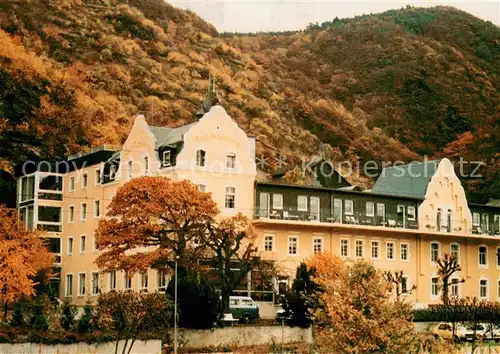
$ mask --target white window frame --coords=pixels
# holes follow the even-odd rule
[[[313,236],[312,241],[312,249],[313,255],[324,252],[324,237],[322,236]],[[316,252],[315,249],[315,241],[319,241],[320,246],[320,250]]]
[[[354,215],[354,204],[353,200],[344,200],[344,214],[347,215]],[[349,204],[350,208],[348,207]],[[349,210],[350,209],[350,212]]]
[[[297,211],[308,211],[308,197],[304,195],[298,195],[297,198]],[[303,205],[301,205],[301,201],[304,202],[305,200],[305,206]]]
[[[166,292],[168,284],[167,275],[166,271],[164,270],[158,270],[156,273],[156,289],[157,291],[162,293]],[[164,280],[164,285],[161,285],[161,281]]]
[[[197,184],[198,190],[201,192],[206,192],[206,184],[200,183],[201,184]]]
[[[408,242],[400,242],[400,261],[405,262],[410,262],[410,243]],[[402,254],[403,256],[403,246],[406,246],[406,259],[403,259]]]
[[[480,244],[478,247],[478,264],[479,268],[488,268],[489,266],[489,250],[488,246],[484,244]],[[485,256],[485,260],[486,264],[481,264],[481,254],[480,250],[483,246],[486,250]]]
[[[65,280],[65,297],[73,297],[74,283],[74,277],[73,273],[66,273]],[[69,282],[68,281],[69,276],[71,279],[71,287],[68,287]],[[70,293],[67,291],[70,290]]]
[[[115,180],[116,176],[117,169],[116,165],[112,164],[111,163],[109,170],[109,176],[110,180]]]
[[[402,278],[406,280],[406,290],[407,291],[403,292],[403,285],[401,282],[401,291],[403,296],[407,296],[410,295],[411,291],[410,276],[408,275],[403,275]]]
[[[407,206],[407,220],[412,220],[412,221],[416,220],[416,207],[414,206]]]
[[[480,224],[481,218],[480,213],[476,212],[473,212],[473,218],[472,225],[475,226],[480,226]]]
[[[282,210],[283,208],[283,194],[272,193],[272,208],[278,210]],[[278,202],[279,200],[279,204]]]
[[[69,183],[69,192],[74,192],[75,190],[75,176],[70,176],[69,179],[70,180]]]
[[[96,219],[100,218],[101,214],[101,204],[99,199],[95,199],[93,205],[94,218]]]
[[[350,256],[350,239],[346,238],[341,238],[340,241],[340,256],[344,258],[349,258]],[[343,242],[345,242],[346,249],[346,253],[344,256],[343,251]]]
[[[206,151],[202,149],[198,149],[195,153],[195,157],[196,161],[195,162],[197,167],[205,167],[206,165]]]
[[[69,205],[68,210],[68,215],[69,213],[68,219],[68,223],[74,223],[74,218],[75,206],[73,205]]]
[[[382,220],[385,221],[386,219],[386,207],[385,203],[376,203],[376,211],[377,217],[381,217],[382,216]],[[383,212],[381,216],[380,214],[379,216],[379,209],[380,207]]]
[[[375,203],[370,201],[367,201],[366,204],[366,208],[365,213],[367,217],[374,217],[375,215]]]
[[[149,289],[149,275],[147,270],[143,272],[139,272],[138,290],[143,292],[146,291],[146,293]],[[144,279],[146,279],[146,286],[144,286]]]
[[[94,181],[94,185],[97,186],[101,184],[102,172],[103,171],[99,168],[97,168],[96,170],[95,168],[94,175],[95,179]]]
[[[480,277],[479,282],[479,287],[478,298],[481,300],[488,300],[489,298],[489,282],[488,278],[484,277]],[[481,296],[481,291],[482,287],[481,282],[484,281],[486,282],[486,295],[485,297]]]
[[[232,186],[227,186],[225,187],[224,202],[224,208],[227,210],[232,210],[236,209],[236,191],[237,191],[236,187],[231,185]],[[228,201],[227,197],[232,195],[233,197],[233,207],[228,207]],[[231,190],[232,188],[232,192],[228,192],[228,190]]]
[[[228,153],[227,155],[226,153],[226,168],[229,169],[234,169],[236,166],[236,154],[232,153]]]
[[[393,261],[397,258],[395,256],[396,247],[396,243],[393,241],[386,241],[386,260]],[[389,258],[389,245],[391,245],[392,251],[392,256],[393,257]]]
[[[79,242],[80,240],[79,247],[79,252],[80,254],[84,254],[86,252],[87,246],[87,238],[85,234],[81,234],[80,237]],[[81,241],[84,240],[84,242]]]
[[[459,262],[460,260],[460,244],[455,242],[451,242],[453,243],[450,243],[450,256],[454,256],[453,255],[452,247],[455,246],[457,247],[457,254],[456,258]]]
[[[274,252],[275,248],[275,236],[270,234],[264,234],[263,240],[264,242],[263,247],[264,251],[269,252]],[[267,238],[270,238],[271,240],[271,250],[268,250],[267,247]]]
[[[99,280],[100,282],[100,276],[99,272],[95,271],[94,271],[92,272],[91,273],[91,296],[92,294],[94,296],[99,295],[100,289],[100,285]],[[94,286],[95,284],[94,279],[94,275],[97,275],[97,291],[93,291],[95,290]]]
[[[88,185],[88,175],[87,173],[83,173],[82,176],[82,180],[81,189],[83,190],[87,189]]]
[[[87,217],[88,207],[86,202],[82,202],[84,203],[81,203],[80,216],[80,221],[86,221],[87,219]]]
[[[69,236],[67,240],[67,255],[69,256],[73,255],[74,240],[73,236]]]
[[[439,292],[440,294],[439,287],[439,277],[435,275],[434,275],[430,277],[430,297],[433,299],[439,298]],[[436,292],[434,295],[433,290],[433,279],[436,279]]]
[[[171,151],[169,150],[165,150],[167,151],[163,151],[162,156],[162,167],[167,167],[171,166]],[[167,157],[168,155],[168,159]]]
[[[124,286],[124,290],[132,290],[133,282],[133,275],[129,277],[128,277],[126,272],[123,272]],[[128,281],[130,281],[130,286],[128,286]]]
[[[298,256],[299,254],[299,236],[297,235],[289,235],[288,237],[287,250],[288,256]],[[291,240],[294,239],[295,239],[295,253],[290,253],[291,244]]]
[[[358,259],[364,259],[365,257],[365,240],[363,239],[355,239],[355,258]],[[358,255],[358,244],[362,245],[361,246],[361,256]]]
[[[441,246],[440,242],[436,241],[431,241],[429,244],[429,249],[430,263],[432,264],[436,264],[437,261],[440,257],[441,250]],[[432,245],[435,244],[437,245],[437,253],[436,260],[433,260],[433,252]]]
[[[372,240],[370,244],[370,251],[371,259],[378,260],[380,259],[380,241],[378,240]],[[373,245],[376,244],[377,253],[377,257],[373,257],[373,249],[374,249]]]
[[[111,291],[116,291],[117,289],[117,277],[116,270],[115,270],[108,272],[107,276],[108,280],[108,290]],[[112,278],[114,278],[114,287],[112,287]],[[112,274],[114,274],[114,277],[112,277]]]
[[[79,272],[78,275],[78,296],[81,297],[85,296],[87,286],[86,281],[86,272]],[[82,293],[81,282],[81,278],[82,274],[84,278],[84,286],[83,291]]]
[[[461,295],[460,279],[457,277],[452,277],[454,278],[450,278],[450,285],[449,283],[450,290],[449,292],[450,296],[457,296],[459,299]],[[453,287],[456,286],[457,290],[457,295],[453,295]],[[456,283],[453,282],[456,280]]]
[[[93,252],[97,252],[98,251],[97,242],[97,238],[95,233],[93,233],[93,235],[92,240],[93,238],[92,246],[92,250]]]

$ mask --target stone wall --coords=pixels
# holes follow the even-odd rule
[[[114,353],[115,349],[115,342],[111,342],[107,343],[103,343],[98,345],[94,344],[81,343],[65,345],[61,344],[57,345],[48,345],[33,343],[11,344],[0,344],[0,353],[3,354],[107,354]],[[131,353],[136,354],[161,354],[161,341],[157,340],[151,340],[149,341],[136,341],[132,350]],[[123,347],[123,341],[121,341],[119,348],[120,354]]]
[[[200,348],[212,346],[246,346],[276,343],[288,343],[299,342],[312,343],[312,333],[311,328],[305,329],[295,327],[293,328],[285,326],[235,326],[233,327],[220,328],[212,330],[180,330],[180,342],[184,347],[195,348]]]

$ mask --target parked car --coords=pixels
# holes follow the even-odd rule
[[[259,308],[257,304],[255,304],[251,297],[245,296],[231,296],[230,298],[229,305],[230,311],[234,318],[238,320],[243,323],[248,323],[255,320],[260,318]]]
[[[500,342],[500,328],[494,324],[490,323],[483,323],[482,326],[486,328],[486,331],[484,335],[484,339],[487,340],[498,342]]]
[[[284,322],[288,322],[289,319],[290,321],[291,315],[286,315],[286,310],[281,307],[277,309],[276,314],[276,321],[280,323]]]
[[[474,327],[471,325],[455,324],[455,332],[453,336],[452,329],[452,325],[449,323],[445,323],[443,322],[433,327],[432,332],[437,339],[452,340],[456,342],[463,341],[471,341],[474,337]],[[487,339],[487,333],[488,331],[486,326],[482,324],[477,324],[475,334],[476,340]]]

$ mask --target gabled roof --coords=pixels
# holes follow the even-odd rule
[[[155,126],[148,126],[155,137],[156,141],[155,148],[156,149],[163,146],[174,145],[178,143],[183,141],[183,135],[188,132],[191,128],[197,122],[194,122],[180,127],[174,128],[163,127]]]
[[[425,196],[428,184],[436,172],[439,164],[439,160],[432,160],[434,161],[419,162],[415,162],[405,165],[389,167],[383,169],[372,189],[372,193],[381,194],[407,196],[411,197],[424,198]]]

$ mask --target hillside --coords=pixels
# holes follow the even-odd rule
[[[121,144],[136,113],[142,111],[151,124],[181,125],[191,121],[204,93],[209,75],[217,76],[224,106],[245,130],[258,138],[258,153],[273,157],[280,153],[290,161],[317,154],[320,140],[326,144],[325,153],[336,161],[376,160],[387,161],[420,159],[425,155],[459,157],[487,162],[487,178],[469,182],[476,201],[485,201],[485,194],[500,193],[497,153],[500,149],[500,65],[500,29],[454,8],[406,9],[313,25],[303,31],[277,34],[218,34],[215,28],[192,13],[174,8],[161,0],[0,0],[0,118],[0,168],[9,171],[9,166],[29,158],[56,157],[106,143]],[[3,173],[0,195],[7,200],[12,189],[8,174]],[[357,182],[369,186],[369,179],[359,178]]]

